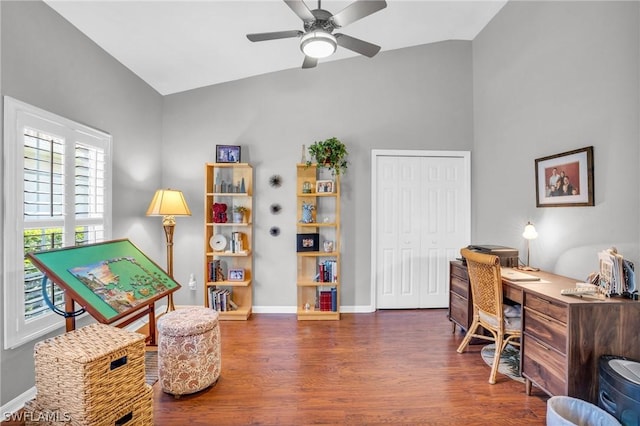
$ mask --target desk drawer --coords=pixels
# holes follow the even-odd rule
[[[522,375],[531,380],[537,385],[552,395],[567,395],[567,385],[565,374],[567,367],[567,362],[566,357],[534,338],[524,334],[522,352],[523,356],[522,369]]]
[[[453,292],[451,292],[450,295],[450,312],[449,310],[450,319],[459,325],[467,331],[469,326],[469,309],[468,311],[469,302],[468,300]]]
[[[465,281],[456,276],[452,275],[451,274],[450,291],[459,295],[467,299],[469,298],[469,285],[468,281]]]
[[[466,268],[467,267],[461,264],[463,263],[457,263],[451,262],[450,265],[451,265],[450,272],[452,276],[456,276],[460,278],[460,279],[464,281],[468,281],[468,273]]]
[[[567,309],[566,305],[559,304],[547,299],[538,296],[531,293],[525,292],[525,306],[547,316],[565,324],[567,323]]]
[[[550,346],[557,350],[562,354],[566,354],[567,329],[566,325],[533,310],[525,306],[524,315],[524,332],[535,337],[545,344]]]

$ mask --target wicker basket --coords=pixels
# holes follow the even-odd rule
[[[117,411],[127,401],[133,401],[145,391],[145,335],[102,324],[94,324],[35,344],[35,377],[38,406],[45,410],[68,413],[74,421],[81,420],[85,422],[80,424],[94,425],[103,420],[107,414]]]
[[[98,418],[91,421],[87,419],[79,419],[75,418],[68,413],[58,410],[54,411],[42,408],[37,398],[27,402],[24,407],[24,412],[25,426],[111,426],[115,425],[138,426],[153,426],[153,391],[152,386],[145,384],[140,395],[134,400],[128,403],[119,404],[119,408],[113,408],[109,411],[104,413]]]

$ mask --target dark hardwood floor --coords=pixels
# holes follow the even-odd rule
[[[177,399],[162,392],[157,382],[154,388],[154,421],[156,425],[295,425],[312,424],[335,425],[374,425],[378,424],[411,425],[545,425],[547,396],[535,388],[533,397],[524,394],[524,385],[500,374],[495,385],[488,384],[489,368],[480,357],[481,345],[473,345],[464,355],[455,352],[463,336],[458,330],[454,335],[445,309],[429,310],[380,311],[370,314],[343,314],[341,321],[298,322],[294,315],[255,314],[246,322],[224,321],[220,323],[222,343],[222,373],[215,386],[193,395]]]
[[[457,354],[456,349],[463,337],[459,329],[454,335],[445,309],[381,311],[370,314],[343,314],[341,321],[298,322],[294,315],[255,314],[247,321],[220,321],[222,344],[222,372],[217,384],[203,391],[177,399],[162,392],[158,382],[154,386],[154,424],[158,426],[199,425],[454,425],[545,425],[547,395],[535,388],[533,396],[525,396],[524,385],[499,373],[496,385],[488,384],[489,368],[480,357],[481,345],[473,345],[463,354]],[[2,426],[25,424],[4,422]]]

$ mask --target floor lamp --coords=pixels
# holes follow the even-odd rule
[[[538,237],[538,234],[534,226],[531,222],[528,222],[526,226],[522,235],[527,241],[527,261],[526,266],[521,267],[520,269],[528,271],[537,271],[540,269],[531,267],[529,263],[530,259],[530,240]]]
[[[173,237],[175,225],[175,216],[190,216],[191,213],[187,204],[181,191],[169,189],[159,189],[156,192],[148,208],[146,216],[163,216],[162,224],[165,232],[167,251],[167,273],[173,279]],[[168,296],[167,312],[175,309],[173,301],[173,295],[171,292]]]

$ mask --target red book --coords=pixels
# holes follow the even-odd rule
[[[320,294],[320,311],[331,311],[331,300],[332,300],[330,291],[321,291]]]

